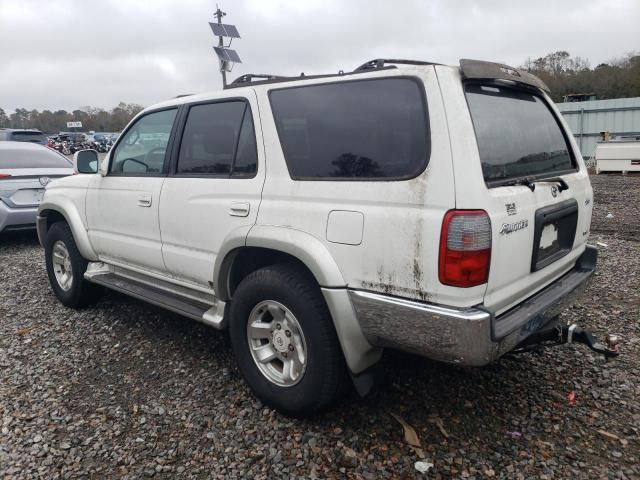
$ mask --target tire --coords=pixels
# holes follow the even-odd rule
[[[47,233],[45,241],[45,259],[47,273],[53,292],[63,305],[73,308],[82,308],[94,303],[100,298],[104,291],[103,287],[91,283],[84,279],[84,275],[88,262],[83,258],[78,250],[69,225],[65,222],[57,222],[52,225]],[[72,273],[65,282],[63,273]],[[64,258],[63,265],[60,265],[60,258]]]
[[[319,412],[330,406],[345,389],[347,378],[346,366],[330,314],[320,290],[312,277],[304,270],[293,265],[279,264],[260,269],[250,274],[241,281],[232,299],[230,307],[230,336],[232,345],[241,373],[256,396],[267,405],[287,415],[294,416],[308,416]],[[271,346],[271,353],[265,357],[276,356],[271,362],[263,363],[254,358],[254,351],[267,345]],[[269,337],[256,339],[247,334],[259,330],[259,334]],[[296,365],[289,371],[285,370],[285,364],[283,360]],[[278,382],[278,366],[282,362],[282,375]],[[250,323],[261,328],[249,328]],[[276,328],[281,320],[281,329]],[[298,372],[294,381],[294,372]]]

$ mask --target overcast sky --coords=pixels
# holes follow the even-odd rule
[[[230,77],[246,73],[311,74],[353,69],[364,61],[378,57],[409,58],[456,64],[460,58],[475,58],[521,65],[527,57],[535,58],[560,49],[588,59],[592,66],[640,48],[640,0],[625,0],[385,0],[217,0],[228,14],[224,21],[238,26],[242,38],[233,43],[244,63],[236,66]],[[215,0],[0,0],[0,107],[12,112],[15,107],[71,110],[86,105],[111,108],[121,101],[139,103],[146,106],[175,95],[220,89],[221,81],[212,47],[217,41],[206,22],[214,20]]]

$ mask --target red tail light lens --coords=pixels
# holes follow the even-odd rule
[[[484,284],[488,281],[491,253],[491,225],[490,220],[486,212],[482,210],[453,210],[446,213],[444,218],[441,232],[439,266],[439,279],[442,284],[458,287],[466,288]]]
[[[11,177],[11,175],[6,173],[1,173],[0,171],[0,180],[6,179]]]

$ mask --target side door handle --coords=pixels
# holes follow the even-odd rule
[[[250,203],[246,202],[232,202],[228,212],[230,216],[245,217],[249,216],[250,208]]]
[[[151,207],[152,203],[152,198],[151,194],[142,194],[138,199],[138,206],[143,207]]]

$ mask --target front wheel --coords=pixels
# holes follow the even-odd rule
[[[346,369],[337,336],[330,315],[319,288],[312,278],[302,269],[288,265],[272,265],[251,273],[239,285],[232,299],[230,315],[230,335],[233,348],[241,372],[254,393],[266,404],[288,415],[300,416],[313,414],[327,407],[337,399],[345,384]]]
[[[77,247],[70,228],[66,222],[57,222],[51,226],[47,233],[45,243],[45,259],[47,272],[50,283],[55,295],[66,307],[81,308],[97,301],[103,292],[103,288],[84,279],[84,275],[88,263],[81,255]]]

